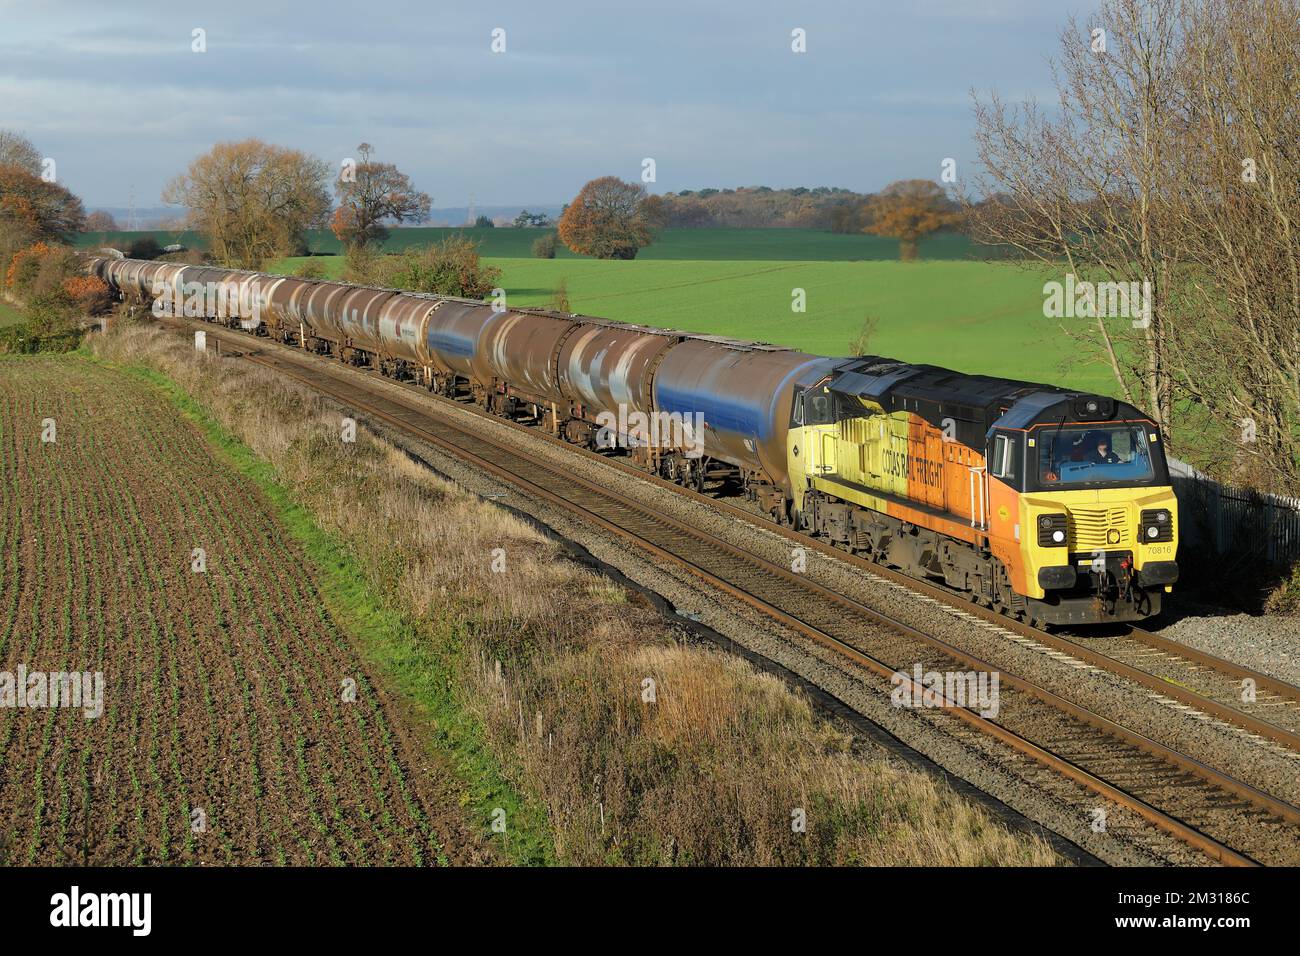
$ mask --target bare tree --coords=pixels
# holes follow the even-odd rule
[[[34,145],[24,136],[14,131],[0,128],[0,165],[16,166],[34,176],[40,176],[42,172],[42,157]]]
[[[373,161],[371,144],[363,143],[358,146],[359,163],[344,168],[334,186],[340,203],[333,217],[331,228],[338,239],[350,250],[381,242],[388,236],[385,222],[422,221],[428,218],[432,201],[428,194],[416,190],[409,177],[392,164]]]
[[[1185,5],[1178,120],[1169,130],[1179,162],[1171,166],[1164,227],[1175,258],[1190,264],[1177,291],[1183,320],[1172,331],[1172,367],[1177,393],[1202,408],[1224,433],[1237,439],[1219,444],[1234,479],[1259,487],[1300,492],[1300,49],[1300,4],[1293,0],[1206,0]]]
[[[1064,331],[1095,347],[1112,371],[1123,397],[1144,405],[1168,433],[1176,406],[1190,438],[1213,432],[1214,439],[1200,442],[1203,459],[1243,476],[1243,460],[1254,483],[1293,491],[1300,482],[1300,267],[1297,262],[1300,101],[1300,7],[1297,0],[1107,0],[1086,27],[1072,21],[1063,33],[1056,71],[1061,111],[1053,117],[1032,102],[1010,108],[996,96],[976,103],[977,141],[985,173],[976,186],[987,198],[968,209],[975,236],[983,241],[1009,246],[1055,275],[1071,274],[1092,291],[1101,283],[1147,282],[1141,315],[1108,316],[1095,300]]]
[[[167,185],[162,201],[184,205],[188,210],[186,225],[207,235],[214,257],[223,265],[245,268],[260,268],[265,261],[297,252],[304,246],[304,236],[307,229],[323,225],[330,211],[326,164],[301,152],[252,139],[234,143],[221,143],[192,162],[187,172]]]
[[[113,232],[118,231],[119,227],[114,217],[108,212],[101,210],[96,210],[88,215],[83,228],[84,232]]]
[[[1164,429],[1170,424],[1173,399],[1166,330],[1170,321],[1163,293],[1173,254],[1158,236],[1156,202],[1171,162],[1166,135],[1175,110],[1175,41],[1177,0],[1105,0],[1088,29],[1072,19],[1060,37],[1061,53],[1053,68],[1060,101],[1060,114],[1054,117],[1033,102],[1010,108],[997,95],[976,104],[977,145],[984,172],[976,188],[998,200],[969,206],[973,236],[984,242],[1011,246],[1031,259],[1087,283],[1149,283],[1150,309],[1134,329],[1131,313],[1118,322],[1094,308],[1095,337],[1125,399],[1144,405]],[[1082,329],[1066,329],[1077,337]]]

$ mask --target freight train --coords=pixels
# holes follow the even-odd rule
[[[197,266],[91,256],[87,268],[130,301],[235,326],[465,400],[500,416],[533,421],[559,437],[591,448],[620,447],[646,470],[701,492],[730,485],[757,503],[773,520],[916,576],[942,581],[983,605],[1041,625],[1080,625],[1138,620],[1157,613],[1177,578],[1178,514],[1159,431],[1148,415],[1111,397],[869,356],[830,358],[782,347],[460,298]]]

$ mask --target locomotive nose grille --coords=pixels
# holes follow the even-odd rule
[[[1070,512],[1068,526],[1069,546],[1072,551],[1087,551],[1111,549],[1128,544],[1130,540],[1130,531],[1127,525],[1127,510],[1123,508],[1105,509],[1075,509]]]

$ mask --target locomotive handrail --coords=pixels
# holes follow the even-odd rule
[[[986,466],[968,466],[970,481],[970,497],[971,527],[983,530],[987,529],[986,512],[986,505],[987,491],[985,483],[986,479]],[[976,492],[977,488],[979,493],[978,498],[978,522],[976,508]]]

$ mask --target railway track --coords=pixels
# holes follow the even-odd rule
[[[1169,682],[1199,687],[1203,697],[1231,701],[1243,725],[1250,729],[1247,719],[1262,722],[1265,726],[1255,731],[1261,735],[1284,743],[1294,751],[1300,750],[1300,689],[1271,677],[1138,628],[1130,628],[1125,634],[1102,640],[1107,654],[1116,660],[1132,660],[1152,674],[1164,675]],[[1280,729],[1286,736],[1278,735]]]
[[[1050,632],[970,602],[965,595],[932,582],[921,580],[822,544],[822,549],[903,587],[908,588],[1004,630],[1018,643],[1051,653],[1064,654],[1094,668],[1115,674],[1147,689],[1156,699],[1180,710],[1212,720],[1260,740],[1274,742],[1276,752],[1300,762],[1300,688],[1254,670],[1167,639],[1137,627],[1126,626],[1122,633],[1089,632],[1086,636],[1064,632]]]
[[[1035,684],[747,550],[651,508],[635,498],[582,477],[518,446],[433,414],[428,406],[387,396],[350,370],[282,346],[248,340],[248,336],[204,326],[211,337],[235,347],[226,351],[273,370],[462,459],[533,496],[568,511],[753,608],[781,626],[829,650],[865,680],[908,686],[915,666],[926,672],[997,675],[1000,690],[996,714],[983,714],[966,702],[939,697],[943,712],[1132,813],[1218,861],[1230,865],[1296,863],[1300,858],[1300,809]],[[1287,731],[1255,716],[1180,688],[1195,698],[1202,711],[1217,709],[1237,721],[1249,718],[1289,747]],[[1069,641],[1077,657],[1088,655],[1155,680],[1153,675]],[[861,562],[877,574],[894,575],[909,587],[925,584],[821,545],[823,550]],[[1198,668],[1232,680],[1235,666],[1213,659],[1221,668],[1197,661]],[[1014,630],[1017,623],[990,612],[997,623]],[[1256,674],[1269,695],[1275,682]],[[804,548],[817,543],[789,533]],[[1021,624],[1035,640],[1044,633]]]

